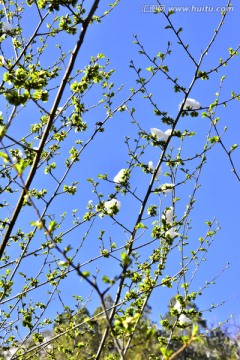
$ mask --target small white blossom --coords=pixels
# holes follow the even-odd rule
[[[182,314],[180,315],[178,320],[180,324],[190,324],[191,322],[191,320],[184,314]]]
[[[13,28],[13,26],[7,22],[3,22],[2,26],[2,30],[4,34],[5,33],[12,30]]]
[[[164,133],[163,131],[156,128],[151,128],[150,131],[152,136],[156,137],[157,142],[158,141],[164,137]]]
[[[22,151],[20,150],[19,149],[16,155],[18,156],[13,156],[12,159],[13,163],[17,163],[19,160],[23,155]]]
[[[166,195],[173,190],[173,189],[175,185],[176,184],[170,183],[165,183],[167,184],[163,184],[161,187],[161,192]]]
[[[155,216],[157,215],[157,211],[158,207],[155,205],[151,205],[147,210],[147,214],[150,216]]]
[[[172,133],[172,129],[167,129],[165,132],[159,129],[155,128],[151,128],[150,131],[152,136],[156,137],[157,142],[158,141],[160,140],[164,141],[168,141],[167,140]]]
[[[152,161],[149,161],[148,164],[148,169],[152,172],[156,171],[155,170],[154,166]],[[160,166],[156,174],[156,178],[159,177],[162,173],[162,167]]]
[[[43,227],[43,222],[41,220],[37,220],[35,223],[35,226],[39,229],[41,230]]]
[[[153,163],[154,162],[150,161],[148,163],[148,168],[150,171],[154,171],[154,168]]]
[[[179,314],[180,313],[182,312],[182,306],[178,300],[177,300],[173,308],[177,310]]]
[[[187,98],[184,105],[183,110],[191,109],[195,110],[200,108],[201,106],[199,102],[194,99],[190,98]],[[184,99],[179,105],[179,111],[181,107],[184,102]]]
[[[0,66],[6,65],[5,64],[5,60],[3,56],[1,54],[0,59]]]
[[[68,266],[68,262],[66,261],[59,261],[58,264],[60,266],[64,266],[62,267]]]
[[[58,107],[55,113],[55,116],[58,117],[59,115],[63,115],[65,112],[66,111],[62,109],[64,109],[64,107]]]
[[[113,215],[116,211],[115,209],[117,208],[117,212],[120,210],[121,206],[121,202],[116,199],[112,199],[110,200],[105,202],[104,207],[107,212],[108,215]]]
[[[121,169],[118,173],[114,178],[113,181],[116,183],[122,183],[124,181],[124,177],[126,170],[127,169]]]
[[[93,200],[89,200],[87,205],[87,209],[91,210],[90,211],[94,209]]]
[[[173,222],[173,207],[169,207],[171,208],[167,209],[162,217],[164,219],[165,219],[168,224],[172,224]]]
[[[167,236],[168,235],[172,238],[174,238],[178,236],[179,234],[180,233],[176,232],[174,228],[172,228],[168,230],[165,234]]]
[[[55,247],[57,246],[52,242],[47,246],[51,249]]]
[[[167,129],[164,133],[164,135],[163,140],[166,141],[167,141],[169,137],[170,137],[172,133],[172,129]]]
[[[29,194],[25,194],[27,195],[24,195],[24,198],[27,202],[30,198],[30,195]]]

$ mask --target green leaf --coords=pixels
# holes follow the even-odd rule
[[[210,144],[213,144],[219,142],[219,136],[214,136],[210,138],[209,139]]]
[[[110,283],[111,281],[108,276],[104,275],[103,277],[102,275],[102,279],[104,283]]]
[[[197,76],[203,80],[208,80],[209,78],[208,74],[206,73],[208,72],[201,71],[199,70],[197,75],[199,75]]]
[[[173,351],[171,350],[169,350],[165,347],[161,347],[160,350],[163,356],[163,358],[164,360],[168,360],[173,353]]]
[[[228,49],[230,56],[238,55],[237,54],[239,53],[232,48],[230,48]]]
[[[90,272],[89,271],[85,271],[82,273],[84,277],[89,277],[90,276]]]
[[[153,66],[149,66],[151,67],[146,68],[147,71],[153,72]]]
[[[137,224],[135,228],[136,229],[147,228],[144,224],[140,222],[140,223]]]
[[[127,254],[128,253],[122,252],[121,251],[121,256],[122,262],[124,266],[129,266],[127,265],[131,264],[132,261],[131,260]]]
[[[104,249],[100,251],[103,256],[104,257],[109,258],[110,255],[108,250],[106,249]]]
[[[23,172],[28,165],[27,161],[23,159],[21,159],[18,163],[14,165],[14,167],[18,173],[19,176],[22,175]]]
[[[230,153],[235,150],[238,146],[238,144],[233,144],[230,149],[229,153]]]
[[[107,174],[100,174],[99,173],[98,178],[106,180],[108,178]]]
[[[181,27],[177,30],[177,34],[178,34],[183,31],[183,28]]]
[[[35,227],[36,226],[40,231],[42,229],[45,223],[45,220],[37,220],[39,221],[34,221],[30,222],[30,225]]]
[[[4,163],[8,163],[9,162],[9,158],[7,154],[3,152],[0,152],[0,157],[2,157],[4,162]]]
[[[11,90],[5,95],[7,102],[8,100],[9,104],[16,106],[18,106],[22,104],[25,104],[29,97],[29,95],[26,91],[23,95],[19,95],[17,91],[15,90]]]
[[[4,126],[0,126],[0,140],[3,138],[6,133],[6,127]]]
[[[202,112],[201,116],[202,114],[202,118],[210,118],[210,115],[206,112]]]
[[[54,231],[57,227],[57,225],[58,225],[56,221],[52,221],[49,223],[49,227],[48,230],[50,233]]]
[[[160,66],[160,67],[164,72],[168,72],[169,70],[168,66],[164,65]]]

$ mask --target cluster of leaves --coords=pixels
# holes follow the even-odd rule
[[[58,76],[58,68],[53,69],[50,73],[48,70],[38,70],[32,65],[27,68],[18,67],[17,69],[5,73],[3,77],[4,81],[12,85],[12,88],[8,89],[5,95],[8,102],[12,105],[18,106],[26,103],[27,100],[31,97],[37,101],[40,100],[44,102],[48,101],[48,91],[43,89],[48,85],[48,81]],[[24,90],[24,92],[19,93],[16,89]],[[31,95],[31,90],[36,90],[32,93]]]
[[[229,336],[226,328],[224,332],[218,328],[214,330],[209,330],[205,321],[197,309],[195,304],[189,302],[188,307],[194,309],[197,314],[194,319],[194,326],[188,324],[186,327],[179,327],[175,329],[172,341],[167,346],[167,340],[170,334],[168,330],[159,328],[156,323],[150,321],[151,309],[147,306],[136,328],[133,326],[136,321],[136,317],[126,316],[125,324],[119,322],[118,318],[115,319],[115,332],[121,325],[124,331],[118,331],[118,339],[123,343],[127,343],[129,335],[134,330],[133,340],[125,359],[160,359],[164,354],[164,359],[176,359],[181,360],[185,359],[208,360],[223,360],[228,359],[237,360],[240,350],[236,335]],[[52,330],[49,330],[42,333],[34,333],[28,342],[25,350],[33,360],[43,360],[52,359],[57,360],[70,359],[95,359],[105,328],[106,321],[103,308],[101,307],[96,308],[92,316],[84,306],[75,311],[66,306],[65,311],[57,316]],[[113,337],[109,334],[102,353],[103,359],[118,359],[118,352],[114,343]],[[171,309],[164,317],[163,321],[173,324],[176,320],[176,316],[171,315]],[[105,300],[106,304],[111,307],[113,301],[108,294]],[[4,360],[9,356],[7,351],[1,351],[1,358]],[[39,344],[47,343],[42,347],[40,351],[37,351]],[[18,357],[25,359],[20,355],[21,351],[18,351]]]

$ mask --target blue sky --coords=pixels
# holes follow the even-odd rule
[[[223,321],[231,314],[235,314],[236,322],[240,322],[239,302],[240,290],[238,279],[240,250],[238,226],[239,222],[240,185],[231,171],[231,165],[218,143],[209,154],[201,176],[201,187],[196,196],[197,201],[191,214],[192,228],[189,234],[189,244],[194,248],[198,242],[198,238],[204,235],[207,229],[205,222],[216,217],[221,227],[203,265],[200,269],[193,283],[192,290],[196,291],[220,272],[230,261],[230,269],[223,273],[214,286],[209,287],[196,302],[201,311],[207,309],[212,305],[227,300],[226,304],[211,312],[204,312],[204,316],[212,323]],[[142,68],[144,76],[150,76],[144,69],[150,65],[146,58],[138,54],[139,48],[133,44],[133,35],[137,34],[146,51],[152,56],[166,50],[168,41],[172,43],[172,52],[166,62],[173,77],[178,77],[181,84],[188,87],[193,77],[194,69],[186,54],[177,43],[176,38],[171,30],[165,30],[166,22],[162,16],[142,11],[142,5],[154,5],[155,1],[143,2],[132,0],[126,4],[121,1],[114,11],[99,24],[90,27],[75,68],[82,68],[93,54],[103,53],[110,61],[109,69],[116,69],[113,78],[116,88],[124,84],[123,90],[117,95],[113,104],[117,105],[130,94],[129,88],[136,87],[135,81],[136,75],[129,67],[130,60],[134,60],[136,67]],[[128,159],[124,137],[129,136],[133,139],[138,129],[131,124],[129,115],[124,112],[116,115],[107,125],[105,131],[84,154],[72,175],[68,179],[69,183],[75,179],[79,181],[79,189],[75,197],[66,196],[56,201],[51,209],[57,218],[66,210],[70,217],[72,209],[79,208],[80,218],[84,213],[86,204],[91,198],[96,205],[96,199],[89,184],[85,180],[87,176],[96,179],[99,173],[107,173],[110,180],[125,166]],[[182,27],[181,37],[189,46],[189,50],[198,60],[201,53],[206,47],[219,23],[221,15],[216,12],[179,12],[170,17],[176,28]],[[218,90],[221,76],[227,75],[222,91],[221,100],[231,97],[231,91],[239,92],[239,57],[235,57],[228,65],[212,75],[209,81],[198,80],[190,95],[206,107],[213,101]],[[239,42],[239,5],[236,1],[233,5],[234,11],[229,13],[219,36],[203,62],[203,70],[217,65],[220,59],[228,56],[228,48],[235,48]],[[160,108],[174,118],[178,115],[178,104],[182,101],[182,94],[173,92],[171,83],[162,76],[157,76],[148,87],[153,94],[153,98]],[[81,263],[98,255],[100,244],[96,238],[104,220],[106,244],[110,238],[120,246],[126,242],[126,236],[109,218],[103,220],[97,219],[97,226],[88,239],[88,244],[79,255],[78,259]],[[178,124],[177,129],[195,131],[196,137],[187,139],[184,152],[185,156],[193,156],[203,148],[210,121],[200,116],[196,118],[183,117]],[[225,108],[218,108],[217,114],[221,119],[218,126],[221,134],[226,125],[228,129],[223,138],[227,148],[240,141],[239,122],[240,103],[233,101]],[[138,95],[130,105],[136,109],[135,118],[148,133],[152,127],[167,129],[154,114],[149,104]],[[159,314],[165,314],[169,300],[177,291],[158,287],[151,297],[152,317],[154,321],[159,322]],[[130,227],[135,223],[139,204],[119,195],[123,207],[116,218]],[[73,276],[64,282],[63,297],[67,304],[70,300],[73,289],[79,295],[90,296],[90,289]],[[176,207],[176,215],[181,218],[193,185],[184,185],[177,190],[180,200]],[[100,270],[100,276],[107,274],[112,265],[113,277],[119,266],[100,259],[88,267],[91,271]],[[150,179],[138,169],[133,174],[132,182],[139,194],[143,193]],[[97,108],[88,115],[89,129],[93,128],[96,121],[100,121],[105,117],[104,109]],[[156,165],[160,155],[160,149],[149,147],[143,161],[153,160]],[[169,260],[169,275],[173,275],[179,264],[179,255],[174,251]],[[55,185],[44,175],[39,175],[33,186],[42,187],[47,183],[50,189]],[[87,229],[86,225],[72,233],[65,241],[78,241]],[[27,121],[11,130],[25,131],[33,121],[31,117],[40,115],[36,112],[27,117]],[[101,191],[107,195],[114,192],[114,185],[103,181],[100,185]],[[213,1],[195,4],[190,1],[182,1],[180,6],[190,6],[213,5]],[[71,46],[71,37],[65,35],[62,39],[62,46],[66,49]],[[96,101],[98,94],[90,94],[87,100],[90,106]],[[57,160],[59,174],[63,166],[64,153]],[[98,303],[94,295],[93,300],[87,304],[92,311]],[[45,61],[50,63],[53,49],[50,45]],[[22,214],[20,221],[27,229],[26,214]],[[237,149],[233,157],[239,171],[238,162],[239,153]],[[179,139],[174,138],[171,143],[176,149],[180,144]],[[147,257],[151,247],[145,249],[141,258]],[[226,6],[226,1],[219,1],[214,6]],[[163,207],[170,205],[168,196],[164,201]],[[166,6],[178,6],[177,2],[168,2]],[[160,178],[160,182],[170,182],[169,179]],[[66,143],[66,152],[72,147]],[[44,298],[44,294],[40,291],[38,296]],[[31,268],[31,261],[24,266]],[[105,8],[105,1],[99,10]],[[147,236],[139,240],[146,241]],[[39,245],[42,240],[39,234]],[[163,166],[164,173],[167,168]]]

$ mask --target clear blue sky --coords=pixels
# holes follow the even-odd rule
[[[189,243],[196,247],[199,237],[204,235],[207,229],[204,221],[216,218],[222,226],[207,257],[206,263],[200,268],[192,287],[193,292],[214,277],[230,262],[230,269],[222,274],[215,285],[206,290],[196,302],[200,310],[208,309],[211,305],[227,300],[225,304],[211,313],[203,313],[210,322],[223,321],[231,314],[235,314],[236,322],[240,323],[239,301],[240,297],[240,290],[238,278],[240,262],[239,258],[240,246],[238,227],[239,223],[240,185],[231,171],[231,165],[220,146],[216,145],[209,156],[201,177],[201,187],[196,196],[197,200],[192,214],[192,229],[189,235]],[[133,34],[137,34],[146,51],[153,56],[166,50],[168,41],[172,41],[172,53],[166,62],[173,77],[178,77],[180,83],[188,87],[193,76],[193,66],[177,42],[172,30],[165,30],[166,23],[161,15],[155,15],[149,11],[151,5],[155,5],[154,1],[142,2],[132,0],[128,2],[122,1],[110,15],[104,19],[101,24],[92,26],[88,32],[76,67],[81,68],[88,63],[90,56],[102,53],[110,59],[110,67],[116,70],[113,77],[116,88],[124,84],[123,90],[117,97],[116,104],[130,94],[129,88],[136,87],[135,74],[129,67],[129,63],[132,58],[137,67],[145,68],[150,65],[146,59],[139,55],[137,46],[133,44]],[[134,136],[137,130],[130,123],[130,119],[126,112],[115,116],[106,128],[105,133],[95,141],[93,147],[86,152],[79,164],[79,174],[74,173],[68,180],[69,183],[77,178],[79,182],[79,191],[75,197],[66,196],[66,202],[61,200],[52,210],[58,214],[78,208],[81,216],[84,212],[84,207],[91,198],[96,205],[96,200],[91,192],[91,188],[85,181],[86,177],[97,178],[98,173],[107,173],[111,180],[120,169],[126,167],[127,151],[124,141],[124,136]],[[182,27],[181,37],[189,46],[189,51],[198,59],[212,37],[221,17],[220,13],[203,11],[181,11],[172,16],[172,22],[178,27]],[[214,94],[219,90],[219,81],[222,75],[227,76],[222,93],[222,99],[229,98],[232,90],[239,94],[240,75],[239,71],[240,59],[236,56],[229,65],[211,77],[209,81],[198,81],[190,95],[206,107],[214,100]],[[235,0],[232,12],[228,14],[225,24],[217,40],[203,63],[203,69],[218,65],[219,58],[228,57],[228,48],[235,48],[239,42],[239,5]],[[174,118],[178,112],[178,106],[182,99],[182,94],[173,92],[171,84],[162,77],[158,77],[150,86],[153,98],[160,108]],[[216,115],[222,117],[219,125],[220,133],[226,125],[229,129],[224,136],[224,142],[229,149],[233,143],[240,143],[239,118],[240,105],[235,100],[225,108],[219,108]],[[180,120],[177,129],[195,131],[197,135],[187,141],[184,153],[191,157],[200,151],[209,127],[208,119],[185,117]],[[131,105],[136,108],[135,118],[139,121],[144,130],[149,131],[151,127],[167,129],[153,113],[151,107],[138,96]],[[169,299],[177,293],[172,290],[168,291],[160,287],[154,293],[150,300],[153,313],[151,318],[158,323],[160,314],[165,315]],[[129,226],[134,224],[138,207],[136,203],[129,202],[127,197],[118,196],[122,203],[121,212],[117,215],[120,222],[126,222]],[[90,290],[78,279],[73,277],[65,282],[63,296],[67,303],[74,288],[78,295],[90,296]],[[98,233],[93,231],[87,246],[78,258],[81,263],[99,254]],[[109,235],[120,246],[126,239],[124,233],[113,225],[110,218],[107,222],[106,243]],[[183,186],[179,193],[183,200],[177,204],[176,211],[178,218],[183,215],[185,203],[189,194],[189,188]],[[141,194],[147,183],[146,176],[137,170],[133,178],[134,185]],[[105,259],[93,262],[92,269],[98,268],[101,276],[109,271],[108,262]],[[153,147],[145,157],[146,162],[152,160],[156,164],[161,151]],[[104,118],[104,111],[94,110],[88,119],[94,124]],[[180,259],[172,256],[169,263],[168,274],[173,275]],[[100,189],[108,195],[114,191],[114,185],[103,182]],[[66,239],[80,239],[83,233],[81,228]],[[44,175],[36,180],[35,186],[44,187]],[[66,48],[72,37],[63,37],[62,44]],[[238,160],[239,153],[237,149],[233,157],[239,170]],[[181,6],[193,6],[192,1],[181,1]],[[178,1],[168,2],[167,6],[179,6]],[[97,305],[93,300],[88,306],[92,311]],[[226,1],[218,1],[216,6],[226,6]],[[176,149],[179,145],[179,140],[174,138],[173,143]],[[212,5],[212,0],[195,6]],[[51,57],[46,57],[46,63],[51,61]],[[89,98],[89,106],[95,99]],[[117,265],[111,275],[118,271]],[[33,121],[29,118],[26,127]],[[45,297],[39,291],[39,297]],[[58,161],[60,167],[62,156]],[[169,205],[167,197],[165,206]],[[47,51],[51,56],[51,48]],[[170,179],[163,179],[164,183]]]

